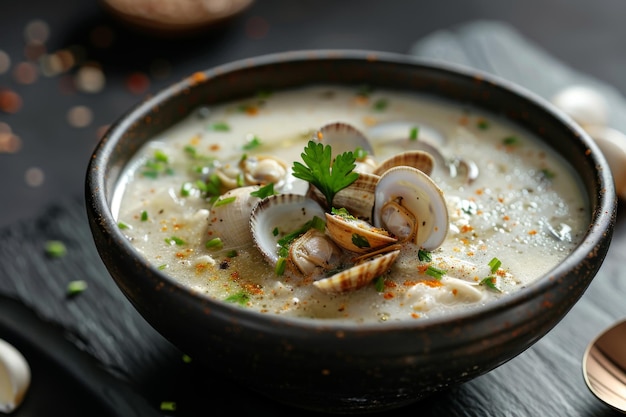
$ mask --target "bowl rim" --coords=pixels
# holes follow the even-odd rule
[[[85,188],[88,208],[101,225],[108,225],[105,232],[128,253],[132,253],[139,260],[145,261],[118,228],[105,192],[106,174],[100,167],[105,167],[110,156],[127,129],[163,102],[199,84],[215,77],[247,69],[297,62],[346,60],[407,65],[489,83],[493,87],[515,95],[541,109],[552,118],[571,131],[589,150],[587,157],[592,159],[600,192],[595,196],[589,194],[589,201],[597,200],[598,205],[594,211],[590,211],[589,227],[579,243],[565,259],[530,284],[496,300],[492,300],[485,305],[459,310],[423,320],[403,320],[381,323],[357,323],[353,320],[328,320],[293,317],[260,312],[243,308],[194,291],[148,262],[146,266],[152,274],[193,302],[212,305],[211,309],[236,318],[240,322],[250,320],[273,327],[280,326],[313,330],[317,333],[341,331],[347,333],[375,332],[379,333],[395,331],[400,329],[425,330],[448,325],[458,327],[461,322],[473,321],[520,305],[547,292],[553,287],[561,285],[566,274],[591,255],[602,242],[611,239],[616,215],[617,199],[610,169],[599,148],[585,131],[567,115],[537,94],[513,82],[478,69],[434,59],[417,57],[393,52],[355,49],[302,49],[268,54],[237,60],[196,72],[166,87],[127,110],[111,125],[93,151],[87,172]]]

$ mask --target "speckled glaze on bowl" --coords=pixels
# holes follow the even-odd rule
[[[192,75],[131,110],[112,126],[95,151],[87,171],[86,196],[89,221],[101,257],[118,286],[147,321],[174,344],[210,369],[281,402],[307,409],[337,413],[373,412],[395,408],[423,399],[429,394],[464,382],[492,370],[527,349],[557,324],[582,295],[603,262],[612,236],[616,207],[615,191],[608,165],[591,139],[573,122],[541,99],[510,83],[470,70],[389,53],[361,51],[299,51],[244,60]],[[576,168],[590,200],[591,216],[584,240],[567,259],[531,286],[482,308],[441,318],[399,323],[361,325],[285,318],[248,311],[240,307],[196,295],[145,261],[134,249],[118,229],[110,209],[112,193],[124,165],[143,143],[199,106],[252,95],[260,90],[277,90],[317,83],[364,85],[421,92],[478,107],[501,115],[542,138]]]

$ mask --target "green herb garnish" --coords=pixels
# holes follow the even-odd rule
[[[117,223],[118,227],[118,228],[122,230],[127,229],[131,229],[131,226],[121,221]]]
[[[261,140],[256,136],[253,136],[243,147],[244,150],[250,150],[254,149],[258,147],[262,144]]]
[[[518,143],[519,139],[515,136],[507,136],[509,137],[505,137],[502,141],[503,144],[509,146],[515,145]]]
[[[147,211],[143,210],[141,213],[141,221],[144,222],[148,220],[148,215]]]
[[[480,285],[482,285],[486,286],[491,289],[498,292],[502,292],[501,291],[496,285],[496,278],[492,276],[490,276],[485,278],[480,281]]]
[[[552,179],[556,176],[555,172],[548,169],[543,169],[540,171],[543,178],[550,180]]]
[[[212,250],[222,249],[223,245],[223,244],[222,240],[218,237],[206,241],[205,246],[208,249],[214,249]]]
[[[244,292],[240,292],[235,294],[231,295],[226,298],[225,299],[226,302],[235,303],[242,305],[245,305],[249,300],[249,295]]]
[[[419,249],[418,252],[418,259],[423,262],[431,262],[432,260],[431,253],[428,251],[421,249]]]
[[[409,140],[414,141],[415,141],[418,139],[419,133],[419,127],[417,126],[415,126],[411,128],[409,134]]]
[[[435,267],[431,265],[426,269],[425,274],[435,278],[437,279],[441,279],[446,273],[446,271]]]
[[[354,152],[354,156],[356,160],[363,160],[368,156],[368,152],[364,149],[361,147],[357,147]]]
[[[166,238],[164,240],[165,242],[170,245],[176,245],[181,246],[185,244],[186,242],[183,240],[175,236],[170,236],[172,237]]]
[[[380,99],[376,100],[372,107],[373,107],[374,110],[378,111],[382,111],[386,110],[389,104],[387,99]]]
[[[293,164],[293,175],[297,178],[302,179],[312,184],[318,188],[326,198],[328,205],[332,207],[332,202],[334,197],[337,192],[348,186],[358,179],[359,174],[352,171],[356,167],[353,152],[344,152],[336,157],[334,163],[332,163],[332,151],[330,145],[325,146],[321,143],[317,143],[313,141],[309,141],[307,146],[301,156],[306,166],[296,161]]]
[[[214,131],[226,132],[230,131],[230,127],[227,123],[223,122],[218,122],[210,125],[209,128]]]
[[[87,288],[87,282],[83,280],[76,280],[68,283],[66,290],[67,297],[68,296],[74,296],[86,290]]]
[[[176,409],[176,403],[171,401],[162,401],[160,405],[160,410],[165,411],[175,411]]]
[[[62,241],[56,240],[50,240],[45,243],[45,251],[46,255],[52,258],[60,258],[66,255],[67,249],[65,245]]]
[[[491,260],[488,264],[492,273],[496,272],[500,267],[502,263],[498,258],[495,257],[491,259]]]
[[[381,276],[375,278],[374,281],[375,288],[377,292],[383,292],[385,287],[384,282],[384,278]]]
[[[366,237],[363,236],[356,233],[353,233],[351,238],[352,242],[356,247],[361,248],[369,248],[370,244]]]
[[[274,190],[274,185],[273,183],[269,183],[266,185],[261,187],[257,190],[250,193],[251,196],[260,198],[262,199],[269,196],[276,194]]]
[[[477,122],[477,127],[482,130],[485,130],[489,128],[489,122],[485,119],[479,119]]]
[[[277,236],[279,233],[279,231],[277,227],[275,227],[272,231],[273,236]]]
[[[285,257],[279,257],[276,263],[275,269],[275,273],[277,276],[281,276],[284,274],[286,267],[287,263]]]
[[[214,207],[217,207],[229,204],[234,202],[235,200],[236,202],[236,197],[234,196],[232,197],[230,197],[219,199],[214,203]]]
[[[349,211],[345,208],[341,208],[337,209],[333,207],[331,207],[331,213],[334,215],[340,216],[342,218],[348,220],[357,220],[356,217],[349,213]]]
[[[160,270],[164,270],[169,266],[166,264],[162,264],[157,267]]]
[[[226,257],[231,258],[237,257],[238,255],[238,254],[237,250],[233,250],[235,249],[231,250],[226,253]]]

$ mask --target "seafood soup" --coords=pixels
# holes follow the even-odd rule
[[[313,319],[333,319],[365,323],[423,319],[485,304],[529,285],[565,258],[583,237],[590,214],[578,178],[562,158],[528,132],[496,116],[424,96],[389,90],[330,86],[313,86],[300,89],[267,93],[229,103],[198,108],[183,121],[156,136],[139,151],[125,171],[115,193],[113,211],[125,236],[150,263],[196,292],[261,313]]]

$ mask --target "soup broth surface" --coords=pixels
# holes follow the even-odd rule
[[[346,320],[366,323],[405,320],[419,320],[485,304],[528,285],[564,259],[583,237],[589,217],[579,182],[570,167],[548,147],[524,130],[484,112],[417,95],[388,90],[371,90],[331,86],[315,86],[260,95],[242,100],[198,109],[181,122],[158,135],[140,150],[126,169],[115,193],[113,209],[123,232],[145,259],[193,290],[265,314],[287,315],[304,318]],[[443,192],[448,211],[449,229],[442,245],[426,254],[413,244],[403,245],[400,254],[389,270],[358,290],[329,294],[291,271],[281,274],[258,251],[249,232],[250,209],[260,198],[245,203],[238,198],[226,203],[230,218],[217,218],[215,202],[224,199],[227,177],[237,186],[247,186],[241,163],[269,156],[285,163],[287,176],[274,184],[276,194],[305,194],[309,184],[290,175],[294,160],[302,163],[301,154],[320,126],[334,122],[348,123],[361,131],[374,146],[373,158],[379,162],[392,155],[412,149],[436,149],[434,171],[429,175]],[[267,233],[289,233],[295,227],[285,224],[283,231],[267,229]],[[238,230],[248,234],[247,241],[233,240]],[[217,229],[217,222],[227,223],[227,229]],[[472,178],[474,163],[478,176]]]

